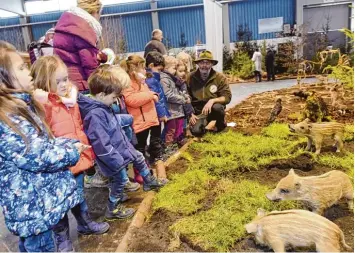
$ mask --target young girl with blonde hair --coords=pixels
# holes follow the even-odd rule
[[[55,137],[64,137],[78,140],[82,143],[89,145],[88,139],[83,130],[79,108],[76,102],[76,96],[70,98],[71,93],[71,89],[77,89],[69,82],[67,68],[58,56],[44,56],[36,60],[32,67],[30,74],[33,78],[34,85],[36,89],[35,98],[42,102],[45,110],[45,119],[52,131]],[[77,229],[79,233],[87,235],[92,234],[102,234],[108,231],[109,227],[109,223],[98,223],[92,220],[89,215],[87,203],[84,199],[80,204],[70,209],[77,221],[78,226]],[[70,167],[70,171],[74,174],[77,182],[77,191],[84,196],[84,171],[92,167],[94,162],[94,155],[92,149],[90,148],[81,153],[79,162],[75,166]],[[69,236],[69,224],[68,217],[66,214],[63,219],[57,224],[54,230],[56,235],[59,251],[69,250],[73,249]]]
[[[133,55],[128,57],[125,61],[121,62],[121,66],[127,71],[131,79],[131,87],[122,92],[123,93],[127,107],[128,112],[132,115],[134,120],[133,124],[133,128],[136,134],[138,144],[136,145],[136,149],[145,155],[145,148],[147,144],[147,140],[150,133],[150,147],[149,145],[150,160],[154,160],[157,177],[160,179],[166,179],[165,167],[163,161],[163,150],[161,144],[161,128],[154,102],[158,102],[159,98],[158,94],[150,90],[145,82],[146,75],[145,64],[145,60],[141,57],[137,55]]]
[[[58,250],[54,239],[53,228],[69,210],[83,201],[83,197],[76,189],[76,182],[68,167],[73,166],[78,162],[81,152],[87,147],[76,140],[64,138],[54,138],[51,132],[44,122],[44,115],[42,107],[32,97],[33,85],[27,65],[14,49],[0,47],[0,169],[1,173],[0,182],[0,202],[4,215],[7,228],[14,234],[20,237],[18,249],[22,252],[54,252]]]
[[[174,152],[176,148],[176,144],[181,144],[180,139],[183,133],[184,117],[185,116],[183,107],[189,100],[188,96],[184,95],[177,87],[178,78],[175,76],[177,71],[177,66],[178,62],[177,59],[171,56],[165,56],[165,66],[164,70],[161,74],[161,83],[164,90],[165,95],[167,99],[167,104],[170,115],[164,130],[165,136],[165,143],[167,147],[167,153]]]

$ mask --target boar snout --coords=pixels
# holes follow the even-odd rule
[[[291,133],[292,131],[294,134],[295,131],[294,126],[292,124],[288,124],[288,127]]]
[[[282,199],[278,197],[272,192],[268,193],[267,192],[266,196],[270,201],[274,201],[277,202],[281,200]]]

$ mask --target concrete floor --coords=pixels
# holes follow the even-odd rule
[[[130,220],[110,222],[111,227],[109,232],[107,234],[98,236],[81,236],[76,233],[76,222],[70,212],[70,234],[76,251],[95,252],[115,251],[129,224]],[[272,82],[234,84],[230,85],[232,93],[232,101],[226,108],[231,108],[251,94],[280,89],[289,87],[295,85],[297,80],[292,79],[290,80],[280,80]],[[101,188],[94,188],[86,191],[86,196],[92,217],[96,220],[103,220],[108,196],[108,190]],[[7,229],[4,222],[3,215],[0,215],[0,252],[14,252],[18,251],[18,237],[12,235]],[[127,203],[127,206],[136,208],[144,198],[144,194],[141,189],[137,192],[130,194],[131,198]],[[313,77],[304,81],[307,83],[311,83],[317,81]]]

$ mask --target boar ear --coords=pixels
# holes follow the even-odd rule
[[[294,169],[290,169],[289,174],[290,175],[295,175]]]
[[[257,211],[257,216],[261,217],[266,215],[266,211],[264,209],[260,208],[258,208]]]

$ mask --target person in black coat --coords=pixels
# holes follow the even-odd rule
[[[275,80],[274,65],[275,56],[273,50],[269,48],[267,48],[267,52],[265,61],[267,74],[267,80],[270,81],[270,78],[273,82]]]

